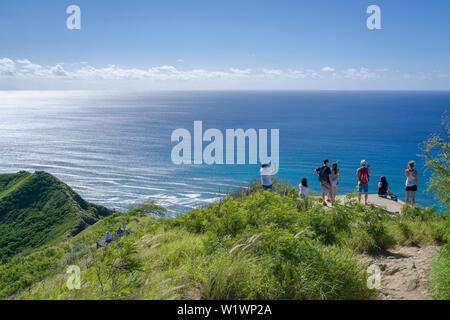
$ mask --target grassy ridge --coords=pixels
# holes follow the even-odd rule
[[[143,215],[139,207],[123,214],[116,213],[98,222],[74,237],[53,245],[47,245],[24,257],[17,257],[0,267],[0,298],[11,297],[25,299],[248,299],[377,299],[377,292],[366,287],[366,268],[358,259],[358,253],[383,251],[397,244],[421,245],[447,242],[448,215],[439,215],[431,209],[407,209],[401,217],[388,216],[382,209],[361,206],[355,200],[350,207],[338,205],[326,210],[312,199],[298,201],[295,194],[283,198],[278,192],[286,188],[280,185],[273,193],[254,187],[241,194],[237,194],[207,208],[195,210],[175,218],[157,218]],[[95,239],[116,228],[126,222],[132,235],[111,244],[107,251],[95,248]],[[81,290],[67,289],[67,267],[74,264],[81,268]],[[157,207],[153,207],[154,213],[161,213]]]
[[[33,173],[21,172],[22,173],[0,175],[0,263],[4,263],[13,256],[17,254],[27,254],[33,249],[48,243],[54,243],[67,236],[73,236],[88,226],[96,222],[101,218],[111,213],[111,211],[103,207],[88,203],[66,185],[51,175],[44,172]]]

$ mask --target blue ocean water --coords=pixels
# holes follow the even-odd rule
[[[404,196],[404,170],[408,161],[413,159],[417,161],[420,188],[417,195],[418,202],[423,205],[434,204],[425,190],[426,176],[418,145],[432,133],[439,133],[441,114],[450,107],[450,92],[293,92],[259,91],[116,93],[109,92],[53,91],[0,91],[0,173],[21,171],[45,170],[57,176],[90,201],[125,211],[129,205],[147,200],[156,200],[175,214],[213,202],[228,192],[244,187],[259,174],[259,165],[173,165],[170,155],[174,144],[170,140],[173,129],[184,128],[193,133],[193,120],[203,120],[203,129],[216,128],[225,133],[225,129],[280,129],[280,159],[278,177],[295,185],[304,177],[308,178],[312,189],[319,190],[319,183],[313,172],[325,157],[340,164],[341,176],[338,193],[347,193],[354,190],[357,182],[355,173],[361,159],[367,160],[373,171],[369,192],[376,193],[376,184],[381,175],[386,176],[394,193]]]

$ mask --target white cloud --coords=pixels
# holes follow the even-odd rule
[[[334,72],[335,70],[334,68],[327,66],[326,66],[321,69],[321,70],[325,72]]]
[[[68,74],[60,64],[53,66],[41,66],[41,65],[32,63],[29,59],[19,59],[15,61],[8,58],[4,58],[0,60],[0,77],[4,77],[25,78],[35,77],[40,78],[50,78],[54,77],[67,76]]]
[[[286,72],[293,78],[300,79],[304,79],[308,77],[308,72],[306,71],[300,70],[290,69]]]
[[[16,71],[15,66],[15,64],[13,60],[6,58],[2,58],[4,59],[0,59],[0,77],[1,75],[5,75],[9,76],[14,75]]]
[[[58,64],[59,65],[53,66],[55,67],[50,68],[51,73],[56,76],[67,76],[67,74],[66,72],[62,66]]]
[[[57,87],[72,88],[87,87],[91,89],[118,86],[161,88],[237,88],[241,89],[252,88],[298,88],[315,88],[332,89],[336,88],[355,89],[365,87],[374,88],[383,84],[379,79],[386,80],[441,80],[444,87],[449,76],[447,72],[424,73],[403,73],[388,72],[388,69],[371,69],[364,67],[352,67],[342,70],[338,70],[330,66],[326,66],[317,70],[312,69],[274,68],[269,67],[257,69],[244,68],[214,69],[210,70],[201,68],[191,69],[181,68],[171,65],[163,65],[146,68],[125,68],[115,65],[100,67],[92,66],[85,62],[71,63],[59,63],[52,65],[42,65],[34,63],[28,59],[12,59],[6,58],[0,58],[0,89],[36,87],[51,88]],[[59,81],[63,79],[68,81]]]
[[[269,80],[284,79],[323,79],[325,75],[311,69],[302,70],[294,69],[279,69],[265,68],[260,71],[250,69],[232,68],[224,71],[220,70],[208,70],[202,69],[180,70],[171,65],[165,65],[152,67],[148,69],[128,68],[122,68],[115,65],[111,65],[101,68],[95,67],[85,64],[76,64],[72,70],[65,70],[61,63],[53,66],[44,66],[33,63],[27,59],[22,59],[14,61],[8,58],[4,58],[0,60],[0,77],[29,78],[65,78],[75,80],[127,80],[131,79],[136,80],[142,79],[159,80],[177,80],[181,81],[194,80],[212,80],[217,79],[221,80],[244,79],[265,79]],[[366,68],[355,69],[351,68],[339,73],[332,67],[327,66],[321,69],[321,70],[327,73],[333,72],[329,79],[343,78],[354,79],[367,79],[379,77],[376,73],[370,71]]]
[[[343,72],[344,77],[350,79],[370,79],[377,78],[380,76],[374,72],[370,72],[368,68],[363,67],[358,70],[354,68],[352,68],[348,69]]]
[[[234,68],[230,68],[230,71],[235,74],[246,75],[250,75],[252,71],[251,69],[244,69]]]
[[[263,69],[264,74],[271,76],[281,76],[285,73],[281,70],[277,69]]]

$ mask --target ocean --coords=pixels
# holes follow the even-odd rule
[[[319,191],[319,181],[313,172],[326,157],[332,162],[338,161],[341,172],[338,194],[354,192],[357,182],[355,175],[361,159],[367,160],[373,172],[369,188],[369,193],[376,193],[379,176],[386,176],[393,192],[404,198],[404,171],[409,160],[416,160],[419,173],[419,189],[416,201],[423,206],[435,204],[425,189],[425,183],[429,173],[424,170],[419,145],[431,134],[440,132],[440,117],[450,106],[450,92],[375,92],[284,91],[153,92],[137,93],[74,91],[0,91],[0,173],[43,170],[53,174],[68,184],[86,200],[120,210],[126,210],[132,204],[153,200],[168,208],[171,216],[213,203],[229,192],[242,188],[259,176],[259,164],[223,165],[174,165],[171,160],[171,151],[174,145],[171,141],[172,130],[183,128],[193,132],[194,120],[202,120],[204,130],[215,127],[223,132],[227,129],[279,129],[279,178],[297,186],[302,177],[307,177],[312,190]]]

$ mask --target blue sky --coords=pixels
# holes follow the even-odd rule
[[[0,89],[64,89],[121,87],[141,89],[227,89],[231,88],[266,89],[415,89],[450,90],[450,1],[400,0],[313,0],[268,1],[236,0],[176,0],[155,1],[55,0],[49,1],[18,0],[0,2]],[[81,8],[82,30],[67,30],[66,25],[66,8],[74,3]],[[367,7],[374,4],[381,8],[382,30],[370,30],[366,27]]]

